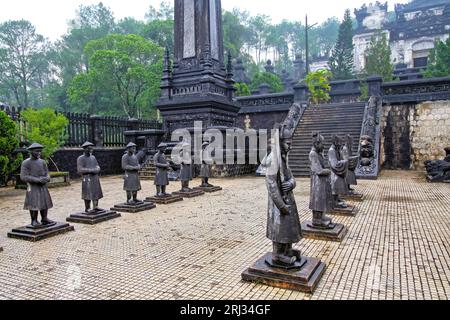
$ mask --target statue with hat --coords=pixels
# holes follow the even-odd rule
[[[331,171],[331,183],[333,198],[333,211],[329,213],[338,214],[349,215],[353,216],[357,213],[357,209],[355,207],[348,205],[344,199],[349,193],[348,187],[346,179],[349,165],[349,160],[346,160],[342,152],[343,142],[339,136],[335,135],[332,138],[332,144],[328,152],[328,158]]]
[[[139,175],[139,171],[141,168],[139,161],[136,155],[136,144],[130,142],[127,146],[127,152],[122,158],[122,168],[125,172],[124,179],[124,189],[127,194],[127,204],[137,204],[142,202],[137,199],[137,194],[141,189],[141,185]]]
[[[86,224],[92,225],[116,218],[122,216],[117,212],[99,208],[99,200],[103,198],[103,194],[99,176],[101,170],[97,160],[93,154],[94,148],[94,144],[90,142],[86,142],[81,146],[84,150],[84,154],[77,159],[77,169],[79,174],[82,175],[82,198],[85,204],[85,212],[75,213],[71,215],[66,220],[70,222]],[[91,202],[93,206],[91,210]]]
[[[200,186],[193,189],[196,190],[202,190],[202,191],[210,193],[215,192],[222,190],[222,188],[218,186],[215,186],[209,183],[209,179],[212,175],[211,165],[213,161],[212,162],[211,155],[207,152],[207,148],[210,144],[210,142],[204,142],[202,145],[202,155],[201,153],[202,158],[201,159],[202,163],[201,165],[199,177],[201,178],[202,182]]]
[[[30,153],[30,158],[27,159],[22,163],[20,176],[21,180],[27,184],[27,189],[24,207],[24,209],[30,211],[31,221],[30,227],[35,228],[39,228],[56,224],[48,218],[48,210],[53,207],[52,200],[47,185],[50,181],[50,176],[46,162],[41,157],[41,153],[44,147],[38,143],[34,143],[27,149]],[[39,211],[41,215],[41,222],[38,221]]]
[[[94,144],[90,142],[86,142],[81,146],[84,150],[84,154],[77,159],[77,170],[80,175],[82,175],[82,198],[85,203],[85,211],[86,213],[90,212],[91,208],[91,201],[93,205],[93,211],[102,211],[104,210],[99,208],[99,200],[103,198],[103,194],[99,176],[101,169],[93,153],[94,149]]]
[[[136,154],[137,145],[131,142],[127,146],[127,152],[123,155],[121,163],[124,171],[124,184],[123,188],[125,192],[126,190],[127,199],[126,203],[118,204],[114,206],[111,210],[122,212],[133,213],[150,210],[156,207],[154,203],[150,201],[142,201],[137,199],[137,193],[141,190],[141,186],[139,174],[141,167],[138,156]]]
[[[156,195],[152,197],[147,198],[145,202],[153,202],[159,204],[168,204],[179,201],[183,201],[183,198],[179,196],[173,194],[167,193],[167,187],[169,184],[169,170],[171,170],[173,165],[170,161],[166,159],[165,153],[167,149],[168,145],[165,143],[160,143],[157,148],[158,152],[154,156],[153,161],[156,171],[154,180],[154,184],[156,187]]]
[[[178,156],[179,162],[181,165],[180,175],[181,187],[182,187],[180,191],[173,193],[176,195],[183,197],[191,198],[203,195],[206,193],[198,188],[192,189],[189,186],[191,180],[193,180],[193,172],[191,152],[191,145],[185,142],[181,146]]]
[[[331,171],[325,167],[325,160],[323,156],[324,144],[324,138],[319,132],[313,133],[312,140],[313,145],[309,157],[311,174],[310,197],[309,207],[312,211],[313,216],[311,221],[307,221],[302,224],[302,230],[304,238],[310,238],[319,240],[342,241],[348,230],[344,225],[333,223],[331,218],[327,217],[327,213],[332,211],[334,207],[333,202],[333,198],[331,184]]]
[[[22,163],[20,175],[21,180],[27,184],[27,189],[25,198],[24,209],[30,211],[31,220],[31,224],[20,228],[14,229],[8,233],[8,237],[35,242],[47,238],[70,231],[74,231],[74,227],[66,223],[61,223],[53,221],[48,218],[48,210],[53,207],[52,199],[47,186],[50,181],[49,171],[46,162],[40,157],[44,146],[38,143],[34,143],[27,148],[31,156]],[[41,216],[41,222],[38,221],[39,212]]]
[[[294,289],[302,291],[312,292],[323,274],[325,265],[317,259],[302,256],[300,251],[293,248],[294,244],[300,241],[302,237],[302,230],[294,193],[296,182],[288,164],[288,155],[292,146],[293,136],[301,116],[302,107],[298,104],[293,104],[285,121],[281,124],[277,124],[272,134],[271,152],[265,159],[263,165],[265,169],[268,194],[268,204],[266,237],[272,241],[273,250],[262,257],[253,265],[242,273],[243,280],[265,284],[278,287]]]
[[[351,135],[347,135],[347,138],[343,146],[342,151],[344,159],[348,161],[348,169],[347,174],[345,179],[347,184],[348,194],[344,197],[347,199],[358,200],[362,200],[363,195],[356,192],[352,187],[358,185],[355,171],[358,165],[359,156],[353,156],[353,141]]]

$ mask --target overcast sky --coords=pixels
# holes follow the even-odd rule
[[[353,0],[233,0],[222,0],[222,5],[227,11],[235,7],[249,11],[253,16],[259,13],[269,15],[275,23],[284,19],[291,20],[303,20],[307,12],[311,22],[321,22],[332,16],[342,17],[346,8],[354,9],[372,1]],[[73,17],[76,10],[80,4],[86,5],[95,4],[100,0],[2,0],[0,11],[0,22],[15,19],[25,19],[30,21],[37,27],[37,31],[52,40],[57,39],[67,31],[67,21]],[[142,20],[150,5],[158,7],[162,0],[102,0],[104,4],[112,9],[117,19],[129,16]],[[395,3],[401,3],[410,2],[406,0],[387,0],[390,5],[392,11]]]

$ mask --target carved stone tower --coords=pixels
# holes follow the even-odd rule
[[[170,56],[168,51],[164,60],[164,71],[161,86],[162,92],[157,107],[164,119],[165,129],[170,133],[176,129],[193,127],[195,121],[203,121],[204,127],[219,126],[233,127],[239,108],[233,100],[234,84],[231,60],[229,55],[225,66],[224,56],[222,26],[221,0],[175,0],[174,53],[173,69],[170,63]]]

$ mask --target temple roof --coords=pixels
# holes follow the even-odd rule
[[[413,0],[409,3],[396,5],[396,11],[408,12],[415,11],[423,9],[430,8],[437,6],[444,5],[449,5],[449,0]]]

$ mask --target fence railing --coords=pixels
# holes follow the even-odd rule
[[[86,114],[67,112],[61,112],[69,121],[66,131],[68,138],[64,146],[67,147],[80,147],[85,141],[90,141],[98,147],[123,147],[126,143],[124,132],[134,130],[139,131],[155,129],[162,129],[162,123],[156,120],[131,119],[118,117],[106,116],[98,116]],[[4,105],[0,105],[0,110],[4,111],[8,116],[18,124],[18,135],[23,146],[29,143],[26,139],[26,132],[29,128],[26,122],[20,115],[22,108],[7,107]]]

